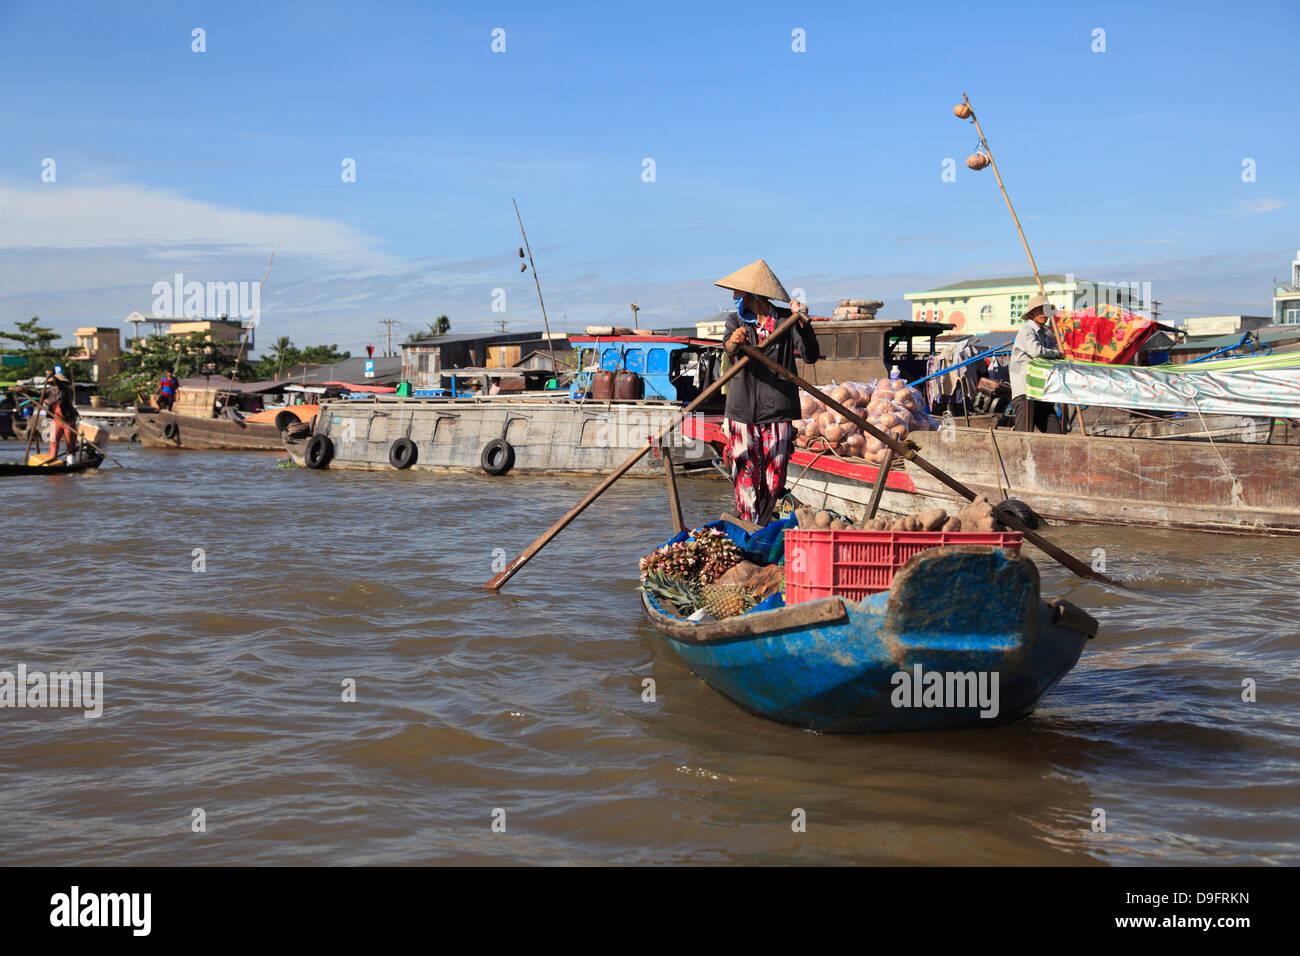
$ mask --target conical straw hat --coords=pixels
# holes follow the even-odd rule
[[[759,295],[775,301],[786,302],[791,301],[788,293],[764,260],[761,259],[715,282],[717,286],[731,290]]]

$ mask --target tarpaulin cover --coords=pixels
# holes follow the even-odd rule
[[[1156,323],[1152,320],[1112,306],[1103,305],[1097,309],[1091,309],[1061,312],[1056,319],[1064,344],[1061,352],[1069,359],[1116,364],[1131,363],[1141,346],[1156,331]]]
[[[1096,406],[1289,418],[1300,418],[1300,353],[1279,353],[1271,355],[1187,364],[1144,367],[1035,359],[1030,362],[1027,375],[1027,396],[1043,401]]]

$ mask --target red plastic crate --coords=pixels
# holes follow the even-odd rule
[[[982,545],[998,547],[1017,554],[1021,550],[1022,535],[1018,532],[893,532],[860,530],[790,529],[785,532],[786,604],[793,604],[835,596],[858,601],[869,594],[889,590],[896,571],[913,556],[927,549],[948,545]]]

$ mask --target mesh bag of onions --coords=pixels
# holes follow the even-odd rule
[[[905,439],[912,431],[936,429],[936,421],[925,412],[924,400],[916,389],[883,378],[864,383],[845,383],[826,389],[828,395],[864,418],[875,427],[899,440]],[[880,463],[886,459],[887,449],[877,438],[867,435],[841,414],[805,392],[801,397],[802,418],[795,422],[797,447]]]

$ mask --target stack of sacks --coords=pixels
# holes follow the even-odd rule
[[[851,299],[842,299],[833,311],[832,318],[836,320],[867,320],[874,319],[878,310],[883,306],[883,302],[879,300]]]
[[[867,383],[845,383],[828,390],[829,396],[864,418],[875,427],[901,441],[913,430],[935,430],[935,421],[923,411],[923,402],[917,390],[888,379],[880,379]],[[842,456],[861,458],[879,463],[884,461],[888,450],[877,438],[867,435],[840,413],[805,393],[801,398],[803,419],[796,421],[796,447],[831,451]]]

